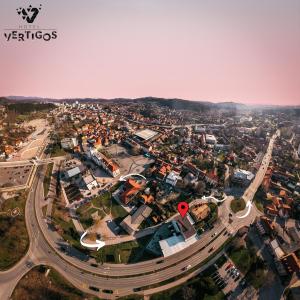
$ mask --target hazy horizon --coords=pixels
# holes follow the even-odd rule
[[[224,0],[220,1],[198,0],[179,1],[175,0],[93,0],[84,2],[80,1],[25,1],[5,0],[0,3],[1,45],[0,68],[4,71],[0,83],[0,94],[59,99],[64,98],[139,98],[143,97],[174,98],[197,101],[220,102],[232,102],[257,105],[300,105],[300,1],[296,0],[251,0]],[[7,42],[3,36],[3,29],[16,27],[26,24],[15,11],[17,7],[30,4],[38,6],[41,2],[43,7],[34,24],[43,27],[57,29],[58,39],[47,42],[43,41]]]

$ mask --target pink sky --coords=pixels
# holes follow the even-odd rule
[[[102,0],[80,1],[69,0],[31,1],[30,4],[38,5],[42,2],[43,8],[34,23],[42,28],[57,28],[59,39],[48,42],[29,41],[25,42],[6,42],[3,33],[5,28],[16,28],[24,22],[15,11],[21,5],[29,5],[29,1],[2,0],[0,6],[1,37],[0,42],[0,67],[1,71],[0,92],[2,96],[16,95],[60,98],[69,97],[96,97],[105,98],[126,97],[133,98],[146,96],[169,97],[217,102],[228,101],[257,104],[295,105],[300,103],[300,0],[223,0],[217,1],[205,0]]]

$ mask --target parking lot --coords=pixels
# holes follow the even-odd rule
[[[25,166],[5,167],[1,167],[0,170],[0,187],[4,187],[17,186],[26,184],[27,181],[32,167],[31,165],[27,165]]]
[[[235,290],[240,285],[238,284],[244,285],[245,283],[240,272],[235,266],[231,260],[227,260],[227,262],[221,267],[214,272],[211,276],[215,283],[219,288],[223,290],[224,294],[227,294]]]
[[[114,144],[106,149],[113,159],[117,162],[120,167],[121,176],[122,175],[124,175],[132,173],[140,173],[144,171],[147,166],[148,165],[153,162],[153,159],[146,157],[143,155],[138,155],[134,156],[128,153],[127,149],[124,147],[120,145]]]

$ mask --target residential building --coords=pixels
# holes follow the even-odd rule
[[[240,169],[236,169],[234,173],[232,177],[231,176],[231,181],[237,183],[244,185],[248,185],[252,181],[255,176],[254,174],[249,171],[244,170]]]
[[[198,222],[205,219],[209,214],[210,213],[210,209],[208,205],[205,202],[204,204],[200,204],[193,206],[190,210],[192,215],[194,219]]]
[[[131,201],[134,196],[138,193],[141,188],[142,187],[140,183],[139,183],[133,179],[128,179],[125,184],[125,191],[122,193],[121,198],[122,202],[126,205]]]
[[[148,206],[144,204],[138,208],[134,213],[133,215],[128,215],[120,224],[120,225],[127,233],[131,235],[135,233],[138,229],[142,222],[149,217],[152,211],[152,209]]]
[[[103,154],[100,152],[99,152],[93,148],[90,148],[89,153],[89,155],[91,158],[95,163],[96,164],[101,167],[113,177],[118,177],[116,176],[120,175],[120,171],[119,167],[113,160],[108,158]]]

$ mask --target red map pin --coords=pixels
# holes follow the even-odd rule
[[[183,201],[184,202],[179,202],[177,207],[178,211],[182,217],[183,218],[185,216],[189,209],[189,207],[188,203]]]

